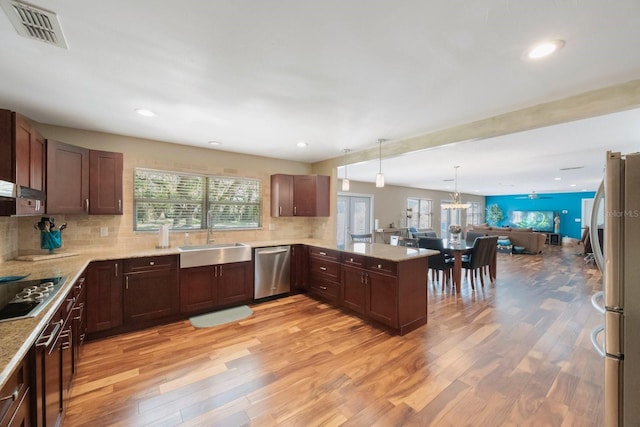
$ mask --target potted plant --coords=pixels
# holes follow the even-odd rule
[[[486,218],[487,222],[491,225],[493,226],[497,225],[498,222],[504,219],[503,211],[501,209],[497,204],[493,204],[486,208],[487,213]]]

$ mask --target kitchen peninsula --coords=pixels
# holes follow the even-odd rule
[[[287,240],[253,242],[247,243],[254,248],[286,244],[302,244],[308,251],[308,257],[303,274],[305,286],[310,295],[323,299],[344,309],[347,315],[356,313],[366,319],[385,326],[390,331],[404,334],[425,324],[427,309],[426,293],[427,257],[437,252],[423,249],[395,247],[389,245],[357,243],[338,247],[334,244],[315,239]],[[35,262],[10,261],[0,264],[0,276],[30,274],[28,279],[37,279],[49,277],[65,277],[65,282],[61,289],[36,317],[19,320],[0,322],[0,388],[3,388],[28,355],[38,337],[61,306],[66,305],[67,297],[90,263],[147,257],[177,256],[178,252],[176,248],[163,249],[146,249],[127,252],[119,251],[96,251],[66,258]],[[329,280],[324,274],[330,271],[335,275]],[[93,285],[88,279],[83,285],[88,289]],[[87,304],[85,310],[90,312],[94,308]],[[334,286],[333,293],[328,291],[330,286]]]

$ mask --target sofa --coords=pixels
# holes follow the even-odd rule
[[[524,253],[535,254],[541,253],[544,248],[546,237],[546,233],[536,232],[529,228],[494,227],[484,224],[468,226],[465,231],[465,237],[466,241],[473,240],[479,235],[492,236],[503,236],[508,237],[514,247],[520,247],[524,248]]]

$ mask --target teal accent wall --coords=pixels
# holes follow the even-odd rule
[[[497,225],[508,225],[509,212],[515,210],[540,210],[553,211],[560,215],[560,233],[562,237],[569,237],[580,239],[582,235],[581,211],[582,207],[582,199],[595,198],[595,192],[576,192],[574,193],[556,193],[538,194],[538,199],[528,199],[526,194],[522,195],[494,196],[486,196],[486,208],[496,203],[502,210],[505,218]],[[568,213],[561,213],[566,210]]]

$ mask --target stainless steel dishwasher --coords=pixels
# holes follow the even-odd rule
[[[255,285],[254,298],[258,299],[281,294],[286,293],[290,291],[290,246],[280,246],[260,248],[255,249]]]

